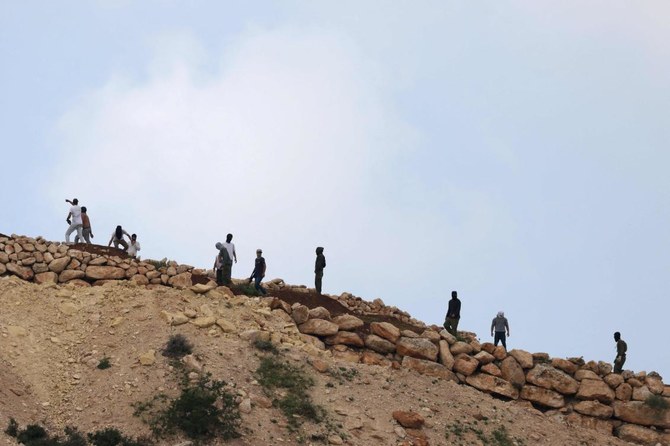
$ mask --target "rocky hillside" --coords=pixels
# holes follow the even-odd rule
[[[0,422],[4,429],[13,417],[20,425],[39,424],[60,435],[67,425],[89,433],[113,426],[129,437],[152,436],[146,415],[134,413],[138,405],[162,393],[173,399],[203,377],[225,381],[224,391],[233,397],[232,409],[240,415],[237,439],[208,439],[205,444],[342,444],[357,445],[544,444],[571,445],[670,444],[670,389],[656,373],[611,373],[611,364],[492,347],[491,343],[480,343],[474,333],[461,332],[456,339],[439,327],[429,327],[381,301],[368,302],[346,293],[340,296],[318,296],[305,287],[285,285],[279,278],[267,283],[269,297],[257,297],[241,282],[230,288],[216,287],[204,270],[169,262],[135,261],[114,250],[88,245],[64,245],[25,237],[0,235]],[[164,355],[169,337],[182,334],[192,346],[192,353],[176,359]],[[154,441],[158,444],[190,444],[187,433],[178,430]],[[267,379],[285,375],[301,389]],[[15,438],[0,433],[0,443],[16,444]],[[288,404],[295,390],[299,404]]]

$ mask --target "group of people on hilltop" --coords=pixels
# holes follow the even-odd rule
[[[460,320],[461,302],[457,295],[457,291],[452,291],[447,311],[445,318],[444,327],[452,336],[457,336],[458,325]],[[506,350],[506,338],[510,336],[509,323],[503,311],[499,311],[492,321],[491,326],[491,336],[494,337],[494,346],[498,346],[499,341]],[[627,346],[626,342],[622,340],[619,332],[614,332],[614,339],[616,343],[617,355],[614,361],[614,373],[621,373],[626,359]]]
[[[214,264],[214,268],[217,284],[227,286],[231,284],[232,268],[233,263],[237,263],[237,258],[235,246],[232,242],[233,234],[227,234],[225,243],[218,242],[214,245],[218,252],[215,258]],[[262,255],[263,251],[260,248],[256,250],[256,256],[254,264],[254,268],[248,280],[250,284],[253,279],[255,289],[260,293],[264,295],[268,292],[261,284],[262,279],[265,277],[267,266],[265,259]],[[326,260],[323,253],[324,247],[316,247],[315,276],[315,287],[318,295],[322,293],[322,280],[326,264]]]
[[[79,205],[77,197],[72,200],[66,199],[65,201],[71,205],[66,220],[69,226],[65,234],[65,242],[69,244],[71,233],[76,232],[74,243],[78,243],[82,240],[91,245],[91,238],[94,238],[91,225],[90,219],[87,213],[87,208]],[[107,246],[114,244],[114,247],[118,249],[121,245],[124,251],[131,257],[136,258],[138,252],[141,248],[136,234],[129,235],[119,224],[113,232]],[[125,237],[129,240],[126,242]]]

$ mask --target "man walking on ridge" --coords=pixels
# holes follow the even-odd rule
[[[265,260],[262,256],[262,249],[257,249],[256,253],[255,266],[253,271],[249,279],[249,284],[253,278],[255,281],[255,289],[264,295],[268,292],[261,286],[261,281],[265,276],[266,268],[266,264]]]
[[[78,203],[78,199],[74,198],[71,202],[69,199],[64,200],[72,205],[67,216],[66,221],[69,226],[65,234],[65,242],[69,244],[70,242],[70,235],[76,230],[78,239],[83,239],[82,228],[82,224],[81,209]]]
[[[492,320],[491,329],[491,335],[494,336],[494,346],[497,346],[499,341],[501,342],[503,347],[507,350],[506,343],[506,338],[505,331],[507,332],[507,336],[509,336],[509,327],[508,322],[504,315],[504,311],[499,311],[496,317]],[[493,335],[495,330],[495,336]]]
[[[626,342],[622,340],[619,332],[614,332],[614,339],[616,343],[617,355],[614,361],[614,368],[613,372],[619,374],[622,372],[622,368],[626,360],[626,356],[627,346]]]
[[[223,285],[229,285],[231,281],[233,259],[236,264],[237,262],[235,246],[232,242],[233,235],[229,233],[226,238],[226,242],[222,244],[226,250],[228,254],[226,258],[222,258],[223,262],[222,266],[223,280]]]
[[[457,332],[458,324],[460,319],[461,301],[457,297],[457,291],[452,291],[451,295],[451,299],[449,302],[448,310],[446,316],[444,326],[445,329],[454,336],[457,336]]]
[[[90,220],[88,216],[86,207],[82,206],[81,209],[82,226],[82,230],[83,238],[87,244],[91,244],[91,238],[94,238],[92,231]],[[79,235],[76,235],[74,241],[75,243],[79,243],[80,241]]]
[[[317,294],[321,296],[322,287],[322,283],[323,271],[326,266],[326,260],[323,254],[324,248],[322,247],[317,247],[316,250],[315,275],[315,286]]]

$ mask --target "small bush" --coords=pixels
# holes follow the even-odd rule
[[[258,290],[256,290],[255,285],[251,283],[244,283],[240,284],[231,285],[230,287],[234,294],[238,295],[255,296],[259,296],[260,294]]]
[[[663,397],[659,395],[649,395],[645,401],[645,404],[656,411],[663,412],[670,408],[670,403]]]
[[[304,418],[318,423],[324,419],[325,413],[323,409],[313,403],[307,391],[314,385],[313,380],[300,369],[273,357],[264,357],[256,373],[258,380],[265,390],[273,396],[273,404],[281,409],[288,421],[290,426],[295,428],[300,424],[300,420]],[[278,388],[285,389],[285,392],[275,392]]]
[[[106,356],[99,361],[97,368],[103,370],[107,369],[111,367],[110,358]]]
[[[12,437],[16,438],[18,434],[18,430],[19,426],[17,422],[14,418],[10,418],[10,420],[7,427],[4,432],[8,435]]]
[[[354,368],[348,369],[345,367],[339,367],[336,369],[331,368],[328,370],[328,374],[339,382],[339,384],[343,384],[346,381],[352,381],[358,374],[358,370]]]
[[[510,439],[506,430],[504,426],[500,426],[499,428],[495,429],[492,433],[492,444],[496,446],[513,446],[515,443]]]
[[[143,438],[138,438],[137,440],[124,436],[118,429],[112,428],[107,428],[88,435],[88,438],[92,445],[97,446],[145,446],[153,443],[149,439]]]
[[[184,335],[178,334],[171,335],[164,349],[162,354],[164,356],[176,359],[180,359],[185,356],[192,353],[193,346],[186,338]]]
[[[158,260],[148,259],[144,260],[144,262],[148,263],[154,266],[157,270],[168,266],[169,260],[166,258],[164,258],[159,261]]]
[[[261,351],[270,352],[274,354],[278,354],[278,351],[275,345],[270,341],[263,340],[259,339],[258,339],[254,342],[254,346]]]
[[[225,382],[211,379],[211,374],[204,375],[194,384],[185,379],[182,384],[182,391],[179,397],[171,401],[164,395],[157,395],[152,401],[135,404],[135,415],[140,416],[147,422],[156,436],[161,437],[172,435],[178,430],[182,432],[197,443],[216,437],[226,440],[239,437],[240,416],[238,407],[234,400],[234,396],[225,390]]]
[[[18,423],[14,419],[10,419],[9,427],[4,431],[9,435],[16,438],[19,443],[28,446],[86,446],[89,444],[84,435],[74,428],[70,427],[65,427],[65,439],[58,436],[51,436],[41,425],[29,425],[24,429],[20,431]],[[103,431],[99,431],[94,434],[88,434],[89,441],[95,446],[146,446],[152,444],[151,440],[144,438],[135,440],[124,436],[116,429],[109,428]]]

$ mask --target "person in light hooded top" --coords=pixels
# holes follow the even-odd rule
[[[500,341],[503,347],[507,350],[506,343],[506,336],[509,337],[509,326],[507,318],[504,315],[504,311],[499,311],[496,317],[492,320],[491,329],[491,335],[494,336],[494,345],[497,346]]]

